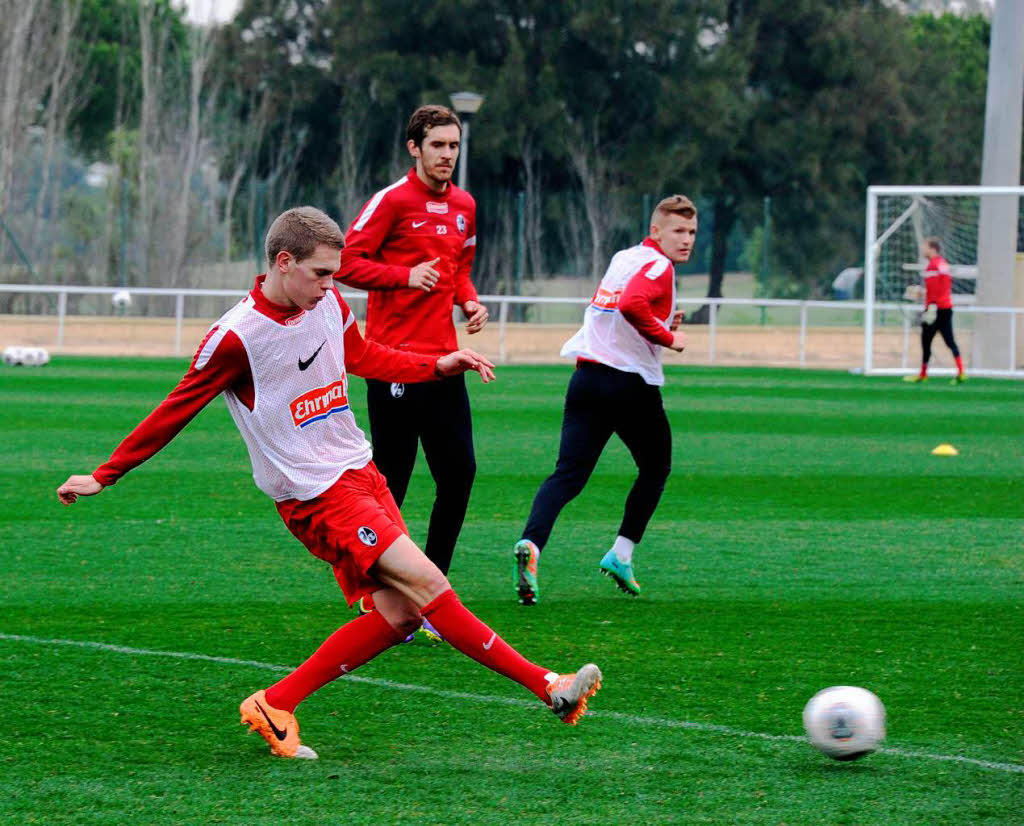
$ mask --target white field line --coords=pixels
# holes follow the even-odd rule
[[[21,635],[0,633],[0,640],[52,646],[67,646],[133,655],[163,657],[248,667],[283,673],[291,672],[294,667],[249,660],[192,653],[134,648],[98,642],[43,638]],[[688,730],[758,740],[806,743],[806,737],[795,735],[784,735],[747,731],[723,725],[641,716],[609,711],[590,711],[585,715],[590,718],[614,720],[642,726]],[[421,693],[444,698],[537,709],[537,702],[513,698],[449,690],[354,675],[345,675],[345,680],[392,690]],[[937,754],[896,748],[883,747],[878,749],[878,753],[907,758],[960,763],[1003,772],[1024,773],[1024,765],[983,760],[956,755]]]

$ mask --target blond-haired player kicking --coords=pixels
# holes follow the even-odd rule
[[[301,701],[327,683],[350,672],[406,637],[426,618],[461,652],[529,689],[565,723],[575,724],[600,685],[601,671],[589,663],[573,674],[561,675],[527,660],[462,605],[444,575],[413,543],[385,481],[371,460],[371,449],[349,408],[348,373],[397,382],[422,381],[474,371],[486,382],[494,378],[493,363],[469,349],[460,350],[438,357],[402,352],[362,339],[351,311],[333,285],[344,240],[340,228],[329,216],[309,206],[283,212],[270,227],[266,244],[268,274],[258,277],[252,291],[211,328],[181,382],[91,475],[72,475],[56,491],[65,506],[98,492],[159,451],[209,402],[222,393],[248,449],[257,486],[272,498],[290,531],[314,554],[330,563],[349,604],[372,593],[376,608],[339,628],[297,669],[273,685],[252,694],[240,706],[242,723],[263,736],[276,756],[315,758],[317,753],[301,743],[294,710]]]

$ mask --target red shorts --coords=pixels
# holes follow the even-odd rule
[[[383,476],[371,461],[363,468],[345,471],[334,485],[317,497],[306,501],[291,499],[277,502],[277,508],[289,530],[313,554],[331,564],[336,578],[349,605],[384,586],[368,572],[380,556],[401,535],[408,535],[408,530]]]

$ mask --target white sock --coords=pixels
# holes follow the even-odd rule
[[[620,535],[617,536],[612,548],[620,562],[624,564],[631,564],[633,551],[636,543]]]

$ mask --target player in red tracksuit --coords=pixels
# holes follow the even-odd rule
[[[164,447],[207,404],[222,393],[248,449],[257,486],[273,498],[289,530],[315,555],[328,562],[349,603],[373,593],[376,608],[339,628],[297,669],[273,685],[252,694],[240,706],[242,722],[262,735],[275,755],[315,759],[317,753],[301,743],[294,709],[302,700],[327,683],[355,669],[401,640],[428,617],[454,648],[529,689],[567,723],[575,724],[601,681],[598,666],[589,663],[574,674],[559,675],[525,659],[463,606],[444,575],[413,543],[385,481],[371,460],[371,448],[355,421],[348,401],[348,372],[388,381],[431,381],[476,370],[486,382],[493,378],[493,364],[469,349],[438,356],[399,351],[362,339],[353,315],[333,285],[343,243],[340,227],[321,211],[304,206],[284,212],[269,229],[266,245],[268,273],[258,278],[250,294],[212,326],[182,381],[91,475],[71,475],[56,491],[62,504],[71,505],[81,496],[95,495]]]
[[[934,322],[922,322],[921,336],[922,350],[922,363],[918,376],[906,377],[907,381],[918,382],[927,381],[928,364],[930,359],[932,343],[936,333],[941,334],[943,340],[954,356],[958,374],[952,380],[952,384],[962,384],[966,379],[962,358],[953,333],[952,318],[953,314],[952,291],[952,279],[948,262],[941,256],[941,242],[938,238],[930,237],[925,240],[922,251],[928,260],[923,276],[925,289],[924,304],[924,311],[934,304],[936,308],[936,317]]]
[[[632,556],[661,497],[671,466],[671,433],[659,388],[665,383],[661,362],[662,347],[683,351],[685,335],[677,329],[682,315],[675,312],[674,264],[689,260],[697,229],[697,210],[686,196],[674,195],[659,202],[651,217],[650,234],[642,243],[615,253],[585,313],[583,326],[562,348],[561,355],[577,359],[577,367],[567,389],[558,459],[554,470],[537,491],[521,540],[515,544],[515,585],[521,605],[535,605],[538,599],[538,562],[555,522],[563,507],[583,490],[611,434],[619,435],[637,464],[638,475],[626,501],[622,521],[612,548],[602,558],[598,567],[625,592],[637,597],[642,591],[633,574]]]
[[[466,329],[471,335],[483,328],[489,316],[469,278],[476,247],[476,210],[474,198],[451,182],[459,150],[462,126],[454,113],[442,106],[423,106],[411,116],[407,130],[407,147],[416,164],[404,177],[377,193],[367,202],[347,232],[338,281],[368,291],[366,338],[399,350],[441,355],[458,348],[452,308],[459,307],[468,319]],[[400,507],[404,500],[420,443],[437,490],[425,544],[426,555],[446,574],[464,521],[476,469],[470,408],[463,375],[432,382],[367,380],[367,404],[375,460]],[[423,630],[433,632],[428,622]]]

